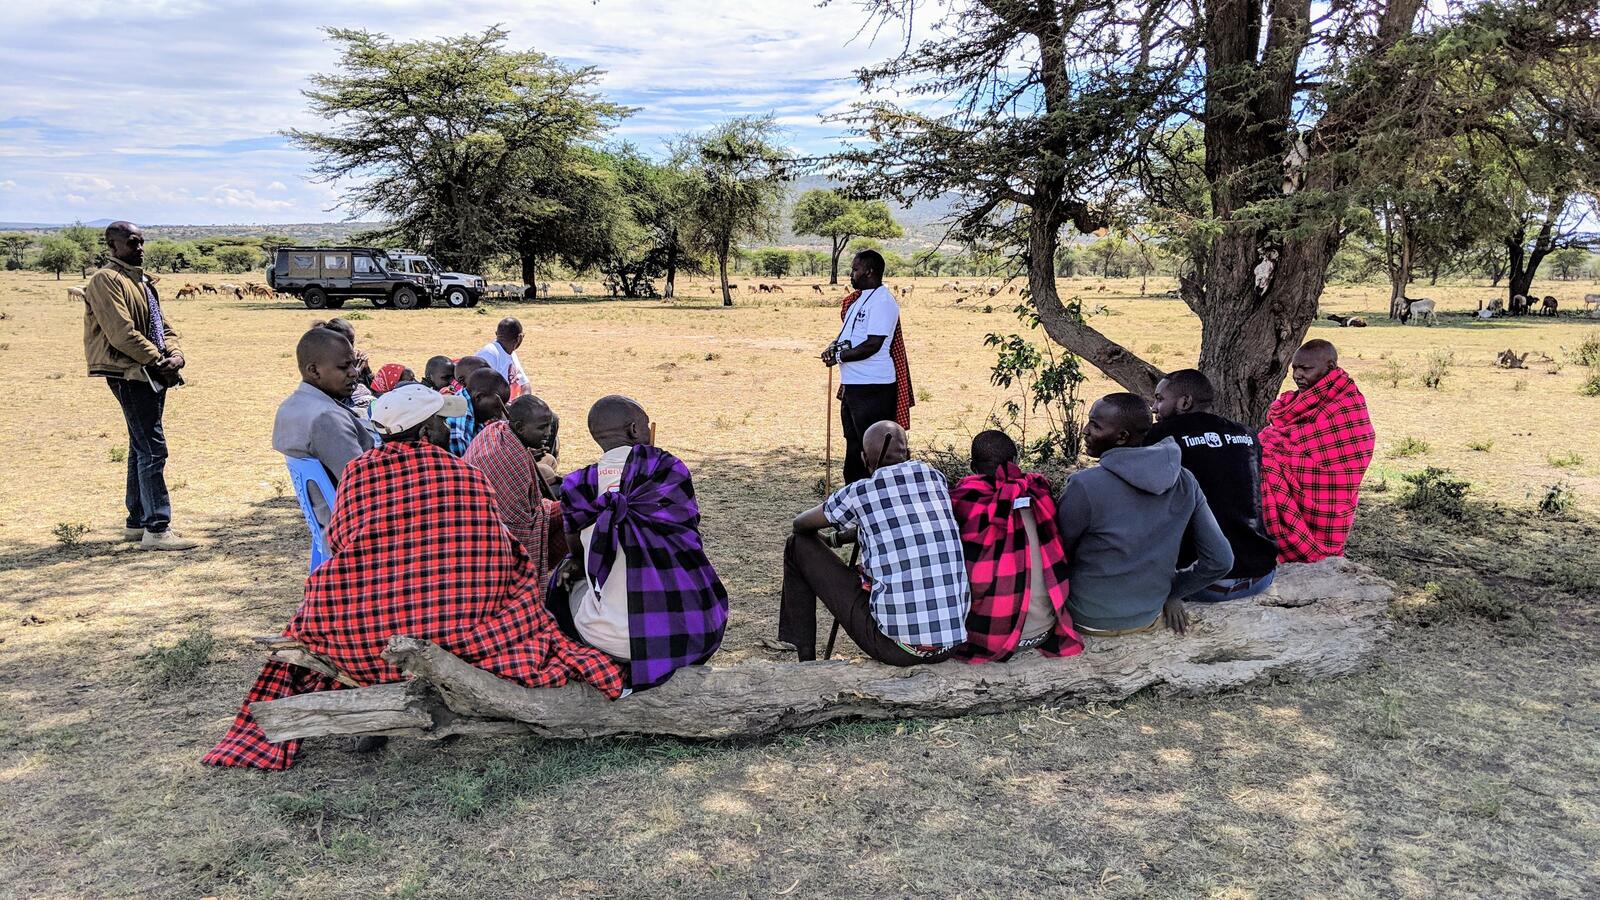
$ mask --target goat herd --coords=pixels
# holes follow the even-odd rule
[[[1480,299],[1475,316],[1479,320],[1487,320],[1503,316],[1521,316],[1530,314],[1554,317],[1559,316],[1559,300],[1554,296],[1548,295],[1541,299],[1520,294],[1514,294],[1508,303],[1497,296],[1486,304]],[[1408,324],[1413,317],[1423,324],[1431,326],[1437,321],[1435,300],[1426,298],[1404,300],[1399,318],[1402,324]],[[1589,317],[1600,318],[1600,294],[1591,293],[1584,296],[1583,301]],[[1366,323],[1357,317],[1330,316],[1325,317],[1347,327],[1360,327]]]

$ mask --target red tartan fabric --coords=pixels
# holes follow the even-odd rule
[[[379,655],[391,636],[402,634],[430,640],[491,673],[530,686],[555,686],[580,677],[615,699],[624,687],[625,674],[609,656],[566,639],[543,604],[535,567],[522,546],[509,538],[501,524],[490,486],[482,474],[443,450],[423,442],[388,443],[353,460],[345,470],[327,534],[330,558],[307,578],[304,600],[283,633],[325,656],[362,686],[401,680],[402,675]],[[226,737],[202,759],[206,764],[281,769],[291,766],[299,742],[269,743],[250,715],[250,703],[334,686],[330,679],[269,662],[247,697]]]
[[[1043,655],[1061,657],[1079,654],[1084,648],[1064,605],[1068,594],[1068,565],[1056,528],[1056,506],[1048,480],[1038,473],[1023,473],[1014,463],[1008,463],[992,477],[974,474],[962,479],[951,492],[952,507],[961,530],[963,549],[972,588],[972,604],[967,617],[967,640],[955,649],[955,658],[972,664],[1009,659],[1021,639],[1028,608],[1033,601],[1049,602],[1056,615],[1056,624],[1049,638],[1038,648]],[[1027,532],[1019,516],[1013,513],[1013,504],[1024,495],[1030,498],[1036,520],[1048,597],[1031,597]]]
[[[899,322],[890,341],[890,353],[895,369],[897,390],[896,421],[903,428],[910,429],[910,409],[916,404],[910,376],[908,358]],[[852,303],[862,294],[860,290],[849,292],[842,300],[840,316],[842,322]],[[842,400],[844,395],[844,388],[841,383],[836,394],[836,398]]]
[[[538,482],[539,476],[533,455],[516,436],[507,420],[501,419],[488,424],[478,433],[461,459],[481,471],[492,486],[502,521],[513,538],[520,542],[538,569],[538,584],[543,586],[550,571],[546,550],[549,527],[549,508],[539,495]]]
[[[1330,556],[1341,556],[1356,512],[1360,482],[1375,452],[1375,434],[1364,398],[1349,375],[1337,366],[1311,388],[1283,393],[1269,409],[1267,426],[1261,431],[1263,515],[1268,534],[1278,542],[1280,562],[1314,562]]]

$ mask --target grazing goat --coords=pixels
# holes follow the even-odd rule
[[[1527,314],[1531,307],[1531,301],[1526,296],[1519,294],[1515,294],[1510,297],[1509,311],[1509,315],[1514,316],[1519,316]]]
[[[959,284],[955,282],[947,281],[941,285],[941,290],[955,290],[959,289]]]
[[[814,293],[823,296],[824,292],[820,284],[812,284],[811,287]]]
[[[1547,295],[1542,301],[1540,315],[1554,317],[1559,316],[1559,302],[1556,297]]]
[[[218,290],[216,287],[208,283],[206,283],[199,286],[202,293],[213,294],[217,294]]]
[[[777,284],[770,285],[772,293],[783,293],[783,289],[781,285]]]
[[[1588,310],[1589,317],[1600,317],[1600,294],[1591,293],[1584,296],[1583,301]]]
[[[86,302],[87,298],[84,286],[74,286],[67,289],[69,299],[77,299]]]
[[[198,296],[199,290],[194,284],[186,284],[176,292],[176,299],[184,299]]]
[[[903,295],[910,296],[914,294],[915,288],[915,284],[906,284],[903,289]]]
[[[572,294],[577,295],[581,295],[585,293],[583,286],[576,283],[569,283],[569,287]]]
[[[1425,298],[1404,300],[1405,304],[1400,317],[1402,324],[1407,324],[1413,316],[1421,317],[1424,324],[1431,327],[1436,321],[1436,304],[1434,300]]]
[[[219,286],[222,291],[239,293],[240,289],[239,286],[231,283],[221,283]]]
[[[757,291],[763,293],[768,293],[771,289],[769,285],[765,283],[761,283],[757,285]]]

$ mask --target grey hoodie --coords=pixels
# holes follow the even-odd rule
[[[1229,573],[1234,557],[1193,475],[1182,467],[1181,451],[1171,437],[1149,447],[1116,447],[1103,455],[1099,465],[1070,476],[1056,511],[1061,539],[1069,564],[1068,606],[1075,623],[1101,630],[1135,629],[1155,622],[1168,598],[1188,596]],[[1196,562],[1181,571],[1176,568],[1181,542],[1192,525]]]

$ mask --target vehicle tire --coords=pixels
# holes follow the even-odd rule
[[[466,305],[469,307],[476,307],[479,303],[481,299],[481,295],[473,295],[468,301]]]
[[[336,297],[328,299],[326,308],[336,310],[341,309],[344,305],[347,299],[343,297]]]
[[[389,295],[371,296],[370,301],[375,308],[388,308],[391,304],[391,299]]]
[[[463,288],[459,287],[452,287],[445,292],[444,297],[446,304],[453,308],[465,308],[472,305],[472,299],[468,292]]]
[[[430,308],[433,304],[433,298],[425,295],[418,299],[418,308]]]
[[[394,307],[401,310],[409,310],[416,309],[420,303],[418,292],[411,287],[402,287],[393,292],[392,299]]]
[[[327,294],[323,289],[316,287],[312,287],[304,291],[302,299],[306,307],[310,309],[321,309],[328,308],[329,304],[329,298]]]

